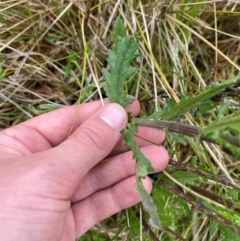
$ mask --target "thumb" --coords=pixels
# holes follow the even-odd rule
[[[46,171],[46,175],[60,179],[60,184],[63,180],[72,186],[67,185],[69,194],[74,191],[80,181],[90,169],[106,157],[112,150],[117,143],[121,136],[120,129],[123,128],[127,121],[127,113],[119,104],[107,104],[93,116],[84,122],[68,139],[58,146],[52,149],[48,153],[48,157],[44,159]],[[54,181],[58,183],[58,180]]]
[[[126,124],[127,120],[127,116],[126,112],[120,105],[116,104],[108,104],[100,110],[93,116],[86,121],[64,142],[60,145],[57,149],[58,154],[65,153],[64,155],[70,157],[71,163],[67,163],[73,165],[74,169],[76,168],[84,171],[83,176],[95,165],[109,154],[117,143],[121,136],[120,129]],[[64,161],[66,159],[63,157]]]

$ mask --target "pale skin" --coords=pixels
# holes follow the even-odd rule
[[[133,186],[135,182],[135,162],[132,158],[132,153],[122,143],[120,131],[127,122],[127,115],[125,110],[117,104],[109,104],[107,99],[103,108],[100,101],[81,105],[74,126],[73,133],[69,136],[70,131],[76,110],[76,106],[67,107],[42,115],[0,132],[0,232],[1,240],[8,241],[16,240],[35,241],[74,241],[90,229],[94,224],[120,211],[140,202],[140,198]],[[151,162],[156,172],[161,172],[168,164],[168,155],[165,149],[138,138],[138,143],[143,153]],[[156,143],[161,143],[165,136],[164,132],[144,127],[139,127],[138,135]],[[132,104],[125,109],[135,115],[139,113],[139,102],[136,101]],[[152,186],[150,178],[146,177],[143,181],[145,187],[150,193]]]

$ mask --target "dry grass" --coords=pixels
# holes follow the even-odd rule
[[[99,98],[96,87],[96,81],[102,87],[101,69],[106,63],[106,52],[111,46],[110,36],[113,23],[116,16],[121,16],[128,27],[129,33],[138,32],[141,37],[141,58],[137,61],[141,69],[141,76],[139,76],[139,87],[136,94],[140,99],[147,96],[151,97],[164,87],[166,94],[178,100],[177,96],[190,91],[194,93],[197,89],[187,85],[186,82],[191,82],[200,87],[206,85],[215,80],[225,79],[238,72],[239,40],[238,32],[239,24],[236,13],[239,8],[239,4],[229,1],[211,1],[207,4],[194,1],[184,4],[176,0],[165,15],[165,5],[159,1],[153,2],[144,1],[137,6],[137,1],[129,1],[129,5],[123,1],[2,1],[1,6],[1,40],[0,44],[2,68],[1,79],[1,99],[5,102],[1,104],[2,114],[6,122],[0,124],[2,128],[15,124],[35,115],[33,111],[40,103],[70,105],[76,102],[81,94],[81,102]],[[218,32],[214,31],[217,23]],[[236,68],[232,70],[234,63]]]
[[[240,39],[239,34],[240,24],[239,20],[240,8],[240,2],[236,0],[222,1],[156,1],[144,0],[115,1],[111,0],[105,1],[33,0],[2,0],[0,4],[0,123],[1,130],[49,110],[39,108],[39,104],[45,104],[45,108],[55,108],[99,99],[104,94],[102,88],[104,82],[101,69],[106,66],[107,50],[111,48],[111,33],[114,21],[118,15],[124,20],[130,34],[137,32],[140,37],[140,56],[134,64],[140,69],[134,84],[126,84],[129,93],[136,96],[142,102],[142,113],[150,113],[157,108],[157,103],[165,107],[169,98],[173,98],[177,103],[182,96],[192,96],[213,82],[224,80],[239,74]],[[218,146],[205,143],[200,147],[189,141],[189,148],[183,150],[181,145],[170,144],[174,152],[173,159],[187,163],[194,154],[201,156],[203,160],[200,164],[207,162],[215,174],[220,173],[233,182],[240,177],[236,167],[237,160]],[[207,218],[202,218],[197,227],[185,226],[181,235],[186,238],[196,236],[191,240],[205,240],[200,238],[207,234],[208,222]],[[107,233],[112,238],[118,231],[115,227],[121,226],[125,221],[122,215],[117,215],[114,220],[113,230],[109,221],[95,227],[96,231]],[[128,232],[123,232],[115,240],[127,240]],[[208,119],[198,119],[198,124],[207,125]],[[190,115],[188,119],[189,123],[197,121]],[[208,184],[206,188],[210,190],[216,186]],[[212,234],[212,240],[218,240],[216,234]],[[235,101],[239,101],[239,97],[235,97]],[[210,159],[214,164],[209,164]]]

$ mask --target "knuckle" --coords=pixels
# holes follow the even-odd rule
[[[80,135],[75,134],[74,137],[78,139],[82,143],[89,149],[92,150],[96,150],[93,152],[103,151],[106,147],[106,140],[105,135],[103,135],[99,129],[88,127],[90,126],[83,126],[81,129]]]
[[[118,212],[124,209],[123,208],[121,205],[120,199],[117,199],[116,196],[115,190],[113,186],[109,191],[110,199],[112,202],[112,203],[115,207],[115,211]]]
[[[96,172],[90,171],[89,171],[88,175],[89,183],[91,187],[93,192],[97,191],[100,185],[100,181],[95,173]]]

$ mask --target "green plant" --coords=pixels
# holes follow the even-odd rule
[[[151,196],[145,190],[142,184],[141,180],[154,170],[151,164],[141,152],[135,140],[135,136],[137,129],[137,125],[141,125],[171,131],[180,134],[192,137],[197,137],[197,141],[200,145],[200,140],[221,144],[220,137],[240,147],[238,138],[232,137],[229,133],[233,131],[239,131],[240,116],[237,114],[233,115],[227,119],[223,118],[224,114],[228,109],[229,106],[223,106],[224,110],[219,110],[219,118],[203,128],[187,124],[180,123],[174,120],[184,117],[190,119],[190,115],[187,113],[197,109],[201,110],[201,115],[216,107],[215,99],[222,95],[231,88],[240,86],[240,75],[219,83],[215,83],[208,88],[200,91],[200,93],[192,97],[185,97],[177,103],[170,102],[164,110],[157,111],[148,117],[142,118],[132,118],[130,123],[121,132],[124,138],[124,144],[129,146],[133,152],[133,157],[136,161],[136,180],[135,189],[139,192],[144,207],[150,217],[150,225],[158,229],[162,228],[158,218],[163,219],[165,218],[157,215],[157,208]],[[116,102],[124,107],[128,104],[133,102],[127,97],[127,93],[124,89],[124,83],[136,73],[137,69],[131,66],[131,62],[138,56],[137,49],[137,36],[127,36],[123,21],[118,18],[115,23],[112,36],[113,44],[112,50],[108,50],[108,62],[111,70],[103,69],[103,74],[106,81],[104,89],[111,102]],[[223,205],[227,200],[222,200],[217,202],[212,200],[208,197],[202,199],[201,210],[206,212],[216,220],[232,230],[236,230],[236,233],[240,233],[240,228],[239,215],[229,210]],[[158,178],[158,182],[164,187],[179,195],[189,203],[196,206],[197,202],[191,197],[183,196],[179,190],[174,186],[172,182],[179,183],[182,187],[187,184],[192,185],[201,180],[196,170],[186,175],[184,171],[177,171],[171,175],[165,172],[165,177]],[[179,167],[175,162],[171,161],[172,166]],[[151,230],[147,223],[144,223],[145,227]],[[195,190],[202,190],[194,186]],[[190,142],[194,141],[187,137]],[[213,194],[208,195],[211,196],[217,197]],[[202,151],[198,149],[199,154]]]

